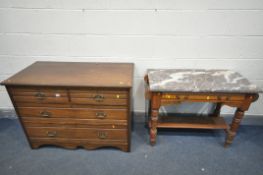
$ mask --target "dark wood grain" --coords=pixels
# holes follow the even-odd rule
[[[85,139],[106,140],[125,140],[127,139],[126,134],[127,130],[125,129],[101,129],[81,128],[69,128],[49,127],[26,127],[27,132],[30,138],[32,137],[57,138],[81,139]]]
[[[128,98],[128,96],[127,91],[123,90],[108,90],[96,88],[97,89],[92,88],[94,89],[84,89],[70,90],[69,92],[71,97],[84,98],[93,98],[97,95],[100,95],[106,98],[120,99],[127,98]]]
[[[65,104],[69,103],[69,101],[68,97],[57,97],[59,98],[53,97],[43,97],[39,98],[35,96],[13,96],[15,103],[24,103],[22,102],[29,103],[36,103],[43,104],[48,103],[55,104],[59,103],[61,104]]]
[[[73,128],[86,128],[114,129],[127,129],[127,120],[109,120],[107,119],[103,120],[93,119],[89,119],[61,118],[39,118],[23,117],[22,119],[22,123],[27,127],[54,127]]]
[[[20,120],[29,143],[32,148],[37,148],[43,145],[54,145],[61,146],[65,148],[76,148],[80,146],[89,149],[93,149],[103,147],[116,147],[124,151],[130,151],[131,113],[132,84],[133,80],[133,64],[125,63],[77,63],[55,62],[37,62],[1,83],[6,86],[10,97]]]
[[[31,138],[31,142],[32,148],[38,148],[42,146],[48,145],[52,145],[59,146],[65,148],[71,149],[75,149],[78,147],[82,147],[86,149],[91,149],[89,150],[105,147],[111,147],[118,148],[123,151],[128,152],[129,150],[129,146],[127,142],[120,140],[100,140],[80,139],[73,139],[55,138]]]
[[[93,100],[95,99],[93,98],[71,98],[71,102],[75,104],[84,104],[101,105],[110,105],[127,106],[128,104],[128,103],[127,99],[113,99],[105,98],[100,101]]]
[[[68,96],[67,91],[65,88],[45,87],[31,87],[25,86],[27,87],[21,86],[17,86],[13,87],[14,86],[10,87],[10,91],[12,95],[17,96],[35,96],[39,94],[41,94],[48,97],[55,97],[59,95],[61,97],[66,97]]]
[[[12,85],[51,86],[86,87],[132,87],[133,81],[133,64],[129,63],[96,63],[74,62],[36,62],[8,79],[2,82],[3,85]]]
[[[127,120],[127,109],[106,109],[86,108],[63,108],[43,107],[19,107],[18,110],[19,112],[21,117],[25,117],[46,118],[68,118],[89,119],[96,119],[105,120],[103,119],[112,120]]]

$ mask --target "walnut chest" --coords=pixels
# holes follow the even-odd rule
[[[129,63],[99,63],[67,62],[36,62],[25,69],[6,80],[1,83],[5,85],[19,118],[31,147],[36,148],[43,145],[54,145],[69,148],[83,147],[87,149],[93,149],[107,146],[112,147],[116,147],[124,151],[130,151],[131,105],[131,98],[133,79],[133,64]]]

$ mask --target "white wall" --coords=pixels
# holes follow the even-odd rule
[[[37,60],[77,61],[128,62],[135,62],[134,106],[136,111],[144,111],[144,100],[143,77],[147,68],[228,68],[239,72],[258,85],[263,87],[263,0],[258,0],[0,0],[0,81],[4,79]],[[0,87],[0,108],[13,108],[4,88]],[[257,102],[253,104],[247,114],[263,115],[262,96]],[[228,108],[224,108],[224,113],[233,112]]]

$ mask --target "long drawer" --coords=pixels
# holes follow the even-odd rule
[[[214,101],[219,101],[217,102],[224,101],[238,101],[243,100],[245,99],[245,95],[239,94],[234,94],[236,95],[230,94],[216,94],[218,95],[211,94],[207,94],[199,95],[201,94],[195,95],[183,94],[167,93],[163,93],[162,96],[162,100],[174,100],[172,99],[179,100],[189,100],[189,101],[193,100],[193,101],[197,100]]]
[[[126,140],[127,138],[127,130],[125,129],[97,129],[77,128],[65,128],[45,127],[26,127],[26,129],[27,133],[30,138],[36,138],[40,137],[51,138],[62,138],[87,139],[108,140]]]
[[[19,107],[17,108],[21,117],[28,117],[49,118],[69,118],[90,119],[98,119],[105,120],[103,119],[114,120],[127,120],[127,109],[109,109],[79,108],[55,108],[35,107]]]
[[[95,149],[97,148],[110,146],[111,147],[116,147],[124,151],[128,151],[129,144],[127,141],[123,140],[112,140],[102,139],[98,140],[90,139],[78,139],[58,138],[41,138],[37,137],[39,138],[32,138],[30,139],[32,147],[37,148],[41,145],[52,145],[61,146],[65,148],[74,149],[81,146],[82,147],[88,149]]]
[[[53,127],[80,128],[93,128],[112,129],[123,129],[127,128],[128,122],[124,120],[110,120],[90,119],[82,119],[62,118],[44,118],[28,117],[25,117],[21,118],[22,123],[27,127]]]

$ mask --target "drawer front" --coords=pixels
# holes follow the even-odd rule
[[[70,90],[71,103],[72,102],[73,104],[77,104],[98,105],[115,105],[124,106],[128,105],[128,91],[122,90],[93,90],[87,89],[89,90]]]
[[[78,139],[52,138],[32,138],[30,139],[31,143],[41,145],[56,145],[64,147],[72,148],[76,148],[78,146],[83,146],[83,147],[88,149],[92,149],[105,146],[113,146],[118,147],[122,145],[124,146],[128,146],[128,142],[125,140],[102,140],[104,139],[96,140],[82,139]],[[94,147],[91,146],[94,145]]]
[[[239,103],[241,104],[245,98],[245,95],[233,94],[195,94],[197,95],[191,94],[179,94],[167,93],[163,93],[161,97],[161,105],[168,105],[178,103],[183,101],[196,102],[209,102],[216,103],[220,102],[225,103]]]
[[[48,138],[61,138],[84,139],[105,140],[127,140],[127,130],[125,129],[111,129],[113,130],[107,129],[96,129],[76,128],[65,128],[45,127],[26,127],[26,129],[27,133],[30,138],[43,138],[41,137]]]
[[[244,100],[245,98],[245,96],[243,95],[192,95],[191,97],[191,95],[187,98],[190,100],[206,100],[210,101],[208,100],[217,101],[237,101]]]
[[[21,117],[25,117],[46,118],[69,118],[90,119],[111,120],[127,120],[127,109],[101,109],[73,108],[45,108],[41,107],[37,108],[33,108],[27,107],[29,108],[18,107],[20,108],[17,108]]]
[[[93,90],[87,89],[89,90],[69,90],[71,98],[96,98],[96,96],[103,96],[105,98],[119,99],[123,99],[128,98],[128,92],[125,90]]]
[[[23,117],[25,118],[21,118],[21,120],[26,127],[62,127],[81,128],[92,128],[111,129],[123,129],[127,128],[128,122],[124,120],[110,120],[90,119],[82,119],[62,118],[43,118],[27,117]]]
[[[203,95],[194,95],[182,94],[184,95],[164,93],[162,96],[162,100],[179,100],[177,101],[186,100],[192,101],[190,100],[196,101],[200,100],[209,101],[238,101],[246,99],[244,95],[215,95],[211,94]]]
[[[20,103],[30,103],[45,104],[49,103],[56,104],[64,104],[69,102],[67,97],[43,97],[39,98],[35,96],[13,96],[14,101],[19,104]]]
[[[127,106],[128,104],[128,100],[126,99],[116,99],[104,98],[106,97],[103,98],[98,100],[93,98],[71,98],[71,102],[74,104],[85,105],[83,104],[88,105],[107,105],[111,106],[109,105],[116,106]]]
[[[11,94],[15,96],[39,96],[39,98],[42,97],[68,97],[66,89],[58,88],[39,87],[11,87],[10,90]]]
[[[55,89],[49,88],[34,88],[28,87],[30,88],[24,88],[18,87],[16,88],[10,88],[10,91],[12,95],[13,99],[16,104],[25,103],[35,103],[39,105],[36,106],[40,106],[39,104],[65,104],[69,103],[68,95],[66,90],[54,88]]]

